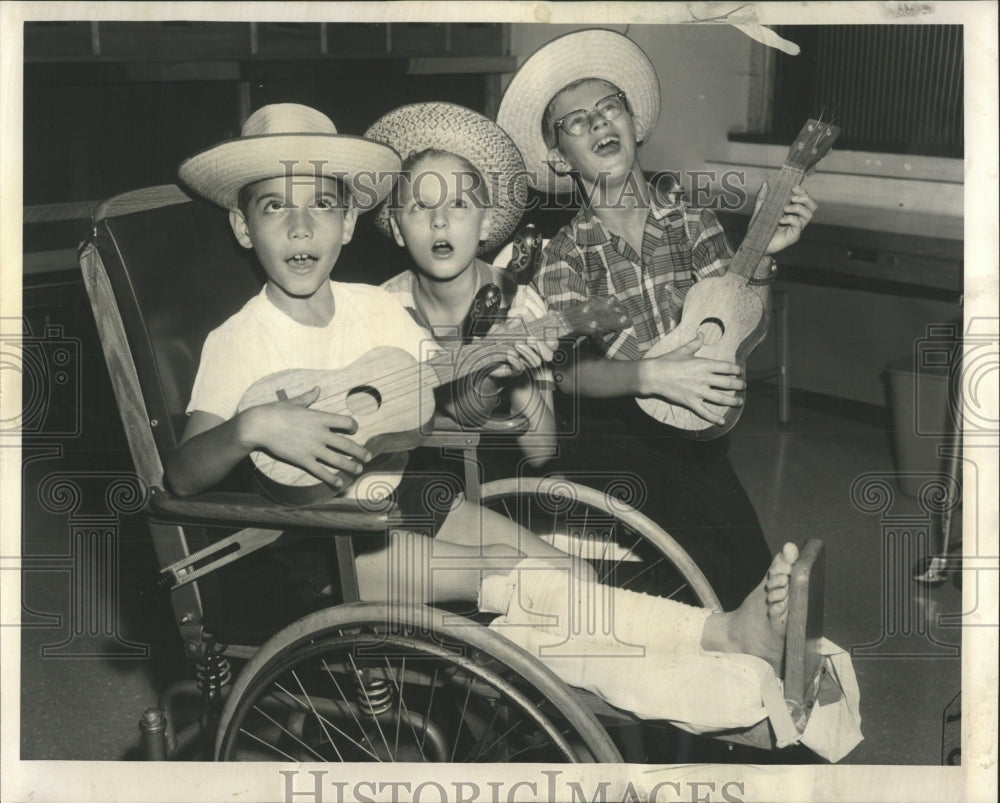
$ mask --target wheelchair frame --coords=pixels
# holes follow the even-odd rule
[[[172,711],[165,718],[153,708],[140,724],[148,758],[164,759],[183,755],[191,743],[239,709],[242,696],[253,685],[274,655],[314,644],[338,629],[342,637],[358,638],[365,627],[385,637],[409,638],[405,633],[430,628],[428,631],[464,641],[463,652],[487,657],[487,665],[499,662],[528,682],[549,706],[561,710],[575,736],[564,743],[554,738],[561,760],[620,761],[622,757],[591,709],[579,702],[548,668],[524,651],[480,625],[466,622],[461,629],[450,628],[443,612],[425,606],[390,606],[359,603],[351,534],[365,533],[379,536],[398,523],[389,507],[372,512],[350,500],[336,500],[318,507],[290,508],[270,501],[255,492],[210,492],[186,499],[175,498],[164,488],[161,452],[175,444],[171,421],[179,400],[170,398],[169,360],[157,349],[156,336],[147,324],[141,290],[133,281],[110,222],[130,215],[156,211],[193,201],[175,186],[154,187],[116,197],[102,205],[96,214],[90,240],[81,246],[80,263],[137,476],[148,490],[147,516],[160,569],[160,585],[167,589],[187,655],[195,660],[199,680],[170,688],[164,696],[164,707],[171,708],[176,696],[187,691],[201,696],[204,709],[199,720],[183,733],[175,733]],[[204,631],[201,583],[216,570],[276,541],[286,528],[332,533],[345,604],[310,615],[290,625],[257,650],[252,646],[226,645],[224,650]],[[457,448],[464,453],[466,477],[472,501],[487,501],[505,495],[552,493],[561,490],[622,521],[653,544],[682,573],[703,605],[718,607],[716,596],[697,567],[669,535],[640,513],[615,500],[613,509],[599,490],[544,479],[526,482],[522,477],[488,483],[479,489],[474,455],[480,436],[475,431],[436,434],[437,444]],[[188,529],[199,526],[243,528],[198,550],[190,548]],[[747,732],[730,734],[732,739],[759,747],[771,747],[766,720]],[[477,667],[466,668],[468,689],[491,682],[495,693],[514,694],[504,686],[504,678],[484,680],[485,671]],[[229,678],[227,657],[250,658],[222,707]],[[218,729],[214,755],[233,757],[224,727]],[[404,622],[402,635],[378,630],[378,622]],[[622,719],[622,714],[593,699],[591,706]],[[324,731],[327,716],[314,710],[309,714]],[[114,256],[114,270],[108,270],[101,251]],[[803,688],[796,705],[808,706],[808,692]],[[364,701],[349,712],[357,720],[358,709],[371,713]],[[244,281],[236,293],[253,289],[252,281]],[[409,641],[398,649],[422,650]],[[815,636],[817,621],[810,621],[810,634]],[[813,678],[815,667],[806,670],[806,677]]]

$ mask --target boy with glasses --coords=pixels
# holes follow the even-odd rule
[[[561,377],[561,387],[582,397],[579,430],[561,444],[561,458],[568,473],[587,465],[588,472],[571,478],[588,484],[603,476],[631,475],[638,480],[641,498],[635,504],[680,542],[706,574],[727,610],[738,604],[768,565],[769,552],[755,512],[726,455],[727,439],[699,443],[643,414],[632,399],[654,395],[684,406],[713,423],[722,423],[721,410],[742,403],[737,393],[746,386],[738,364],[696,357],[702,337],[658,358],[643,355],[679,323],[686,293],[697,280],[724,274],[733,252],[713,212],[693,209],[645,179],[638,158],[639,146],[652,134],[659,114],[660,96],[656,73],[645,53],[628,38],[611,30],[583,30],[559,37],[535,52],[514,76],[499,106],[498,121],[523,152],[530,182],[536,189],[556,193],[577,189],[583,201],[580,211],[546,246],[534,284],[551,308],[558,310],[593,296],[617,296],[630,316],[634,327],[596,341],[597,350],[581,348]],[[769,256],[797,241],[817,205],[798,187],[766,252]]]

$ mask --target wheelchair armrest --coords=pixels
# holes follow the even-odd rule
[[[480,426],[465,426],[449,416],[439,414],[434,417],[429,437],[433,438],[437,435],[451,435],[457,433],[468,435],[499,434],[521,434],[527,430],[529,425],[528,419],[523,414],[504,419],[489,420]]]
[[[383,533],[393,522],[394,505],[390,502],[378,507],[352,499],[337,499],[311,507],[292,507],[275,502],[257,493],[212,492],[180,499],[161,489],[153,488],[148,508],[152,517],[161,522],[177,524],[198,524],[205,526],[259,527],[288,529],[317,528],[325,530]]]

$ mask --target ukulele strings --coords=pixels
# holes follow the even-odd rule
[[[740,275],[752,278],[765,249],[778,225],[793,188],[804,178],[804,171],[786,164],[782,166],[773,189],[769,187],[768,195],[753,222],[752,228],[744,239],[738,251],[740,264],[735,267],[731,265],[730,270]]]
[[[455,352],[464,355],[459,362],[449,362],[441,367],[452,371],[456,375],[443,381],[434,363],[443,361],[449,352],[439,351],[425,361],[412,363],[376,379],[372,383],[383,396],[391,396],[397,392],[414,386],[414,380],[420,385],[421,374],[429,368],[433,373],[433,386],[444,385],[472,372],[478,367],[476,359],[494,352],[501,353],[509,349],[506,343],[480,343],[467,345]],[[321,393],[314,405],[322,408],[322,402],[346,395],[353,387],[363,387],[368,384],[354,377],[321,386]],[[556,312],[526,324],[527,336],[533,338],[541,336],[549,326],[565,330],[566,320],[562,313]],[[457,369],[468,367],[468,372],[459,374]],[[315,382],[308,387],[316,387]]]

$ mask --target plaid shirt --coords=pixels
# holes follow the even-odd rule
[[[662,205],[651,190],[650,206],[644,227],[641,258],[623,238],[607,229],[591,210],[584,208],[546,245],[534,284],[551,309],[560,310],[593,296],[618,298],[633,321],[633,326],[618,333],[606,335],[598,341],[608,357],[623,359],[637,359],[678,324],[687,290],[699,279],[723,275],[728,267],[732,251],[721,226],[712,211],[691,209],[681,202]]]

